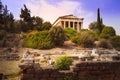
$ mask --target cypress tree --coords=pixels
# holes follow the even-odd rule
[[[97,14],[97,22],[100,23],[100,9],[98,7]]]
[[[102,31],[103,27],[102,23],[103,24],[102,18],[100,16],[100,9],[98,7],[97,14],[97,28],[99,32],[99,35]]]

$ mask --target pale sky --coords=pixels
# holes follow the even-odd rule
[[[27,8],[30,9],[31,13],[31,16],[38,16],[44,19],[44,21],[50,21],[52,23],[60,16],[62,16],[72,14],[80,18],[84,18],[83,26],[84,28],[88,28],[88,25],[92,22],[97,20],[97,8],[100,8],[101,14],[102,19],[103,17],[103,23],[106,25],[111,26],[116,30],[117,34],[119,34],[120,36],[120,10],[119,3],[120,5],[120,0],[1,0],[4,5],[6,4],[8,7],[8,8],[13,14],[15,18],[15,19],[19,19],[20,11],[22,7],[23,9],[23,4],[26,4]]]

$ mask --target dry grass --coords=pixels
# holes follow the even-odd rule
[[[0,61],[0,73],[2,73],[6,75],[13,74],[14,73],[18,73],[19,71],[19,66],[18,68],[19,61]]]

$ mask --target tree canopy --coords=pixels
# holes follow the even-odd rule
[[[104,27],[100,35],[100,37],[108,39],[109,38],[116,35],[116,33],[113,27],[107,26],[105,27]]]

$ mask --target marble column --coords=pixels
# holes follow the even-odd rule
[[[66,28],[66,22],[64,20],[64,28]]]
[[[74,22],[72,22],[73,29],[75,29]]]
[[[81,22],[81,30],[83,27],[83,22]]]
[[[79,22],[77,22],[77,31],[81,30],[80,29]]]
[[[68,21],[68,28],[70,28],[70,21]]]

